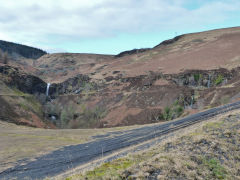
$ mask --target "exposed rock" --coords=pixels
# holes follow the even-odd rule
[[[164,45],[168,45],[173,43],[184,37],[184,35],[179,35],[181,36],[177,36],[172,39],[166,40],[162,42],[158,45],[153,48],[156,48],[163,45],[164,47]]]
[[[6,76],[6,78],[2,80],[10,87],[16,88],[25,93],[33,94],[36,93],[45,93],[46,91],[47,84],[44,81],[37,77],[29,74],[27,74],[19,70],[18,68],[9,66],[5,65],[7,66],[0,66],[0,73]]]
[[[58,84],[51,84],[49,91],[50,96],[51,95],[60,94],[64,94],[73,93],[78,94],[86,88],[88,88],[88,90],[94,89],[96,85],[94,83],[90,82],[90,78],[86,75],[84,75],[80,74],[75,77],[71,78],[70,78],[63,82]],[[89,87],[86,87],[87,86]]]
[[[150,48],[144,48],[140,49],[135,49],[127,51],[122,52],[114,57],[117,58],[124,57],[124,56],[136,54],[145,52],[146,51],[150,50]]]

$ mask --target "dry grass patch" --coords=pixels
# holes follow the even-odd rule
[[[30,160],[52,151],[56,150],[65,146],[81,144],[93,140],[92,136],[103,135],[109,132],[119,131],[131,129],[139,127],[139,126],[124,127],[97,129],[51,129],[43,129],[20,126],[6,122],[0,121],[0,167],[0,171],[10,168],[18,163],[22,160]]]
[[[132,154],[127,157],[115,160],[109,163],[103,165],[91,171],[70,177],[67,179],[240,179],[240,114],[233,115],[229,115],[221,118],[216,118],[213,120],[198,125],[194,125],[190,131],[184,132],[181,134],[176,134],[177,138],[169,139],[161,144],[149,150],[136,154]],[[122,168],[108,168],[115,165],[118,164]],[[124,167],[122,162],[128,162],[128,166]]]

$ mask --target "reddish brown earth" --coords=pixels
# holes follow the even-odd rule
[[[125,125],[142,124],[164,121],[164,115],[167,107],[171,109],[172,118],[182,116],[236,100],[240,97],[240,77],[239,73],[240,55],[240,27],[237,27],[183,35],[164,42],[151,49],[137,50],[122,53],[118,56],[109,55],[58,53],[60,54],[47,54],[34,61],[26,61],[25,65],[14,62],[11,63],[17,65],[24,71],[33,74],[41,78],[46,82],[55,83],[49,87],[53,101],[49,101],[43,106],[44,116],[47,120],[51,120],[51,116],[57,117],[56,126],[63,126],[69,128],[88,128],[121,126]],[[181,113],[177,113],[182,108],[185,110]],[[90,79],[82,78],[83,74]],[[64,115],[66,122],[61,121]]]

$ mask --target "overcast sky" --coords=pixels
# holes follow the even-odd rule
[[[0,0],[0,39],[29,45],[41,48],[50,52],[71,52],[90,53],[115,54],[125,50],[136,48],[152,47],[158,44],[162,41],[184,33],[197,32],[212,29],[237,26],[240,26],[240,0]]]

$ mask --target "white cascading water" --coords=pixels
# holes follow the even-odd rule
[[[50,95],[49,94],[49,90],[51,83],[47,83],[46,96]]]

